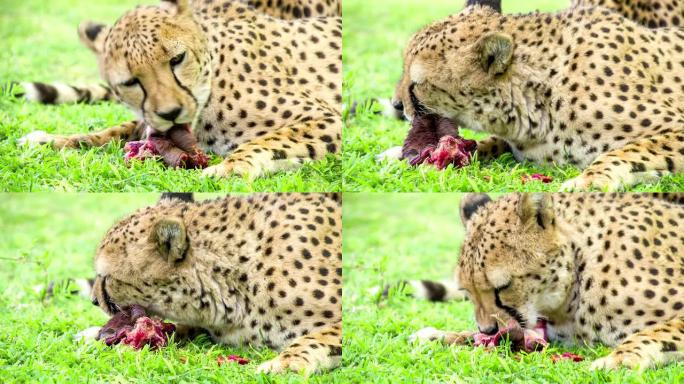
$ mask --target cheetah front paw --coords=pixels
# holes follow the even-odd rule
[[[584,191],[594,188],[607,192],[614,191],[620,188],[622,184],[607,177],[600,175],[594,175],[588,176],[583,174],[563,183],[560,189],[561,192]]]
[[[607,356],[596,360],[592,364],[590,369],[595,370],[616,370],[624,367],[630,369],[639,369],[641,370],[650,368],[653,362],[646,354],[643,356],[637,353],[619,351],[615,351]]]
[[[431,327],[426,327],[414,333],[409,336],[409,342],[414,343],[424,343],[434,341],[440,341],[444,339],[446,333],[435,328]]]
[[[235,175],[246,177],[250,179],[254,179],[260,175],[261,171],[248,162],[240,161],[224,161],[221,163],[207,168],[203,171],[202,175],[206,177],[225,178]]]
[[[303,374],[307,376],[320,371],[324,368],[314,359],[308,359],[305,357],[297,355],[281,354],[275,358],[261,364],[257,369],[257,373],[274,374],[281,374],[290,371]]]
[[[54,141],[53,135],[49,134],[44,131],[38,130],[39,131],[34,131],[18,139],[18,145],[25,145],[30,147],[34,147],[40,145],[48,144]]]
[[[202,176],[207,177],[220,178],[224,178],[230,176],[232,172],[232,168],[224,162],[208,167],[202,171]]]

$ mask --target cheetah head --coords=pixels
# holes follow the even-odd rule
[[[573,275],[573,260],[563,259],[570,253],[561,251],[566,247],[564,230],[557,222],[553,212],[551,196],[547,194],[524,194],[510,195],[492,202],[487,195],[467,195],[461,202],[461,217],[466,226],[466,233],[456,273],[461,286],[475,306],[475,317],[480,331],[489,334],[496,332],[499,324],[507,323],[513,317],[522,327],[533,328],[538,318],[555,318],[568,299]]]
[[[497,23],[501,16],[500,0],[469,0],[465,10],[442,21],[431,24],[413,36],[405,50],[404,57],[403,75],[396,88],[393,101],[395,108],[404,110],[406,117],[411,120],[417,115],[436,114],[454,120],[463,126],[478,130],[485,124],[491,124],[501,112],[496,109],[494,102],[489,103],[498,88],[505,84],[513,58],[514,42],[510,35],[497,31]],[[483,122],[482,115],[487,117]]]
[[[130,107],[154,130],[165,132],[175,125],[191,124],[209,97],[210,89],[210,56],[205,39],[197,23],[193,20],[192,11],[188,1],[167,1],[157,6],[141,6],[125,14],[111,27],[89,22],[82,23],[78,30],[82,41],[96,54],[102,76],[119,99]]]
[[[163,200],[159,204],[142,209],[118,222],[106,233],[97,250],[95,258],[96,277],[93,288],[93,303],[99,306],[108,314],[114,314],[124,307],[134,304],[142,305],[152,314],[196,326],[211,326],[211,320],[207,316],[206,304],[212,301],[212,293],[216,287],[206,280],[204,285],[200,277],[206,269],[215,265],[216,256],[199,242],[195,243],[194,235],[198,232],[194,203],[178,201]]]

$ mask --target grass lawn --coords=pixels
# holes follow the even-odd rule
[[[344,194],[344,227],[344,325],[345,339],[343,364],[354,369],[359,377],[367,378],[366,382],[399,383],[532,383],[543,382],[566,383],[684,383],[684,364],[672,365],[664,369],[647,371],[643,374],[625,370],[610,373],[588,371],[591,361],[609,353],[608,348],[569,348],[553,345],[542,353],[515,355],[503,350],[491,353],[469,347],[447,347],[435,342],[422,345],[410,345],[408,336],[425,327],[458,331],[475,328],[472,305],[468,302],[434,303],[413,300],[401,295],[390,295],[389,299],[380,301],[368,291],[402,279],[440,279],[449,278],[456,263],[464,233],[459,221],[458,194],[348,194]],[[553,364],[548,355],[570,350],[587,358],[579,364],[566,361]]]
[[[46,106],[26,103],[0,91],[0,191],[165,191],[341,191],[341,160],[332,156],[321,161],[306,165],[296,172],[281,172],[266,178],[250,181],[237,176],[217,181],[200,177],[200,171],[170,170],[159,163],[149,162],[128,167],[124,163],[122,145],[113,143],[103,148],[56,151],[46,147],[30,149],[17,146],[17,139],[34,130],[43,130],[50,133],[68,134],[103,129],[132,119],[133,115],[126,107],[112,103],[93,105]],[[0,86],[6,85],[8,81],[34,81],[51,82],[60,81],[77,85],[100,82],[96,60],[89,50],[80,44],[76,31],[78,23],[87,19],[112,23],[127,10],[140,3],[157,4],[158,0],[100,0],[96,1],[76,0],[3,0],[0,15]],[[221,158],[213,156],[211,164],[219,163]]]
[[[258,364],[277,355],[269,349],[237,348],[214,344],[202,337],[187,345],[173,344],[157,352],[144,349],[138,352],[124,346],[110,348],[100,343],[83,344],[72,341],[75,333],[88,327],[106,323],[107,315],[84,298],[58,293],[53,298],[42,298],[31,290],[33,286],[70,277],[92,277],[94,273],[92,261],[99,241],[109,227],[119,219],[136,209],[156,202],[158,194],[82,194],[36,193],[32,194],[5,194],[0,201],[0,317],[0,383],[29,382],[63,382],[70,383],[93,382],[142,382],[296,383],[306,381],[296,374],[277,376],[256,376],[254,372]],[[252,363],[245,366],[229,364],[218,367],[216,356],[236,354],[250,358]],[[340,370],[333,373],[310,378],[311,383],[335,382],[344,371]]]
[[[346,191],[482,191],[486,192],[511,191],[557,191],[562,182],[579,174],[579,169],[571,167],[541,166],[528,163],[518,164],[510,154],[490,163],[475,162],[464,169],[448,169],[442,172],[430,167],[413,168],[404,162],[377,163],[373,157],[391,147],[401,145],[409,127],[406,123],[375,115],[367,108],[354,117],[345,119],[343,143],[343,171]],[[343,94],[345,103],[350,106],[353,101],[362,101],[372,98],[390,98],[393,94],[394,88],[401,75],[403,50],[411,35],[427,24],[458,12],[463,8],[464,1],[444,0],[406,0],[399,2],[395,0],[344,0],[343,62],[344,70]],[[570,0],[503,0],[503,12],[553,11],[566,8]],[[684,189],[684,174],[674,177],[666,177],[656,184],[640,185],[630,189],[636,191],[676,191]],[[549,184],[534,182],[522,184],[520,175],[542,173],[553,177],[554,181]],[[479,139],[487,136],[463,130],[464,137]]]

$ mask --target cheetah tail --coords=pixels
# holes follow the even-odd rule
[[[74,103],[83,103],[90,104],[114,99],[114,96],[109,87],[98,84],[92,84],[80,86],[67,85],[59,83],[49,84],[38,82],[12,82],[7,89],[10,94],[14,94],[15,97],[23,98],[28,101],[52,105]]]
[[[367,99],[360,102],[353,102],[351,106],[343,105],[343,115],[349,118],[356,116],[359,112],[367,110],[372,112],[373,114],[399,120],[405,120],[405,118],[402,110],[395,109],[390,99]]]
[[[386,285],[382,292],[382,297],[387,297],[391,291],[398,291],[405,292],[409,296],[417,299],[435,302],[458,301],[466,300],[465,294],[456,281],[452,280],[439,281],[421,280],[405,280],[394,284]],[[375,293],[379,291],[377,289]]]

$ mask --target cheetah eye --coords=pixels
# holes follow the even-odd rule
[[[185,52],[182,53],[177,55],[172,58],[169,63],[170,63],[171,66],[174,67],[182,63],[185,57]]]
[[[131,87],[137,85],[139,82],[140,81],[136,78],[134,77],[120,84],[122,86],[127,87]]]

